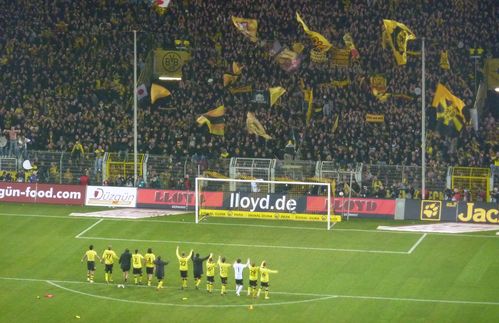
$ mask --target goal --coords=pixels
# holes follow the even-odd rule
[[[341,221],[341,216],[335,216],[332,207],[332,192],[330,183],[287,181],[277,181],[254,179],[226,179],[197,177],[195,181],[195,214],[196,224],[206,217],[225,217],[282,220],[325,222],[328,230],[332,228],[335,222]]]

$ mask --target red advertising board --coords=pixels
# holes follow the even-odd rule
[[[395,213],[396,201],[388,199],[353,198],[350,199],[346,198],[334,198],[332,207],[335,213],[342,214],[349,212],[352,214],[365,215],[376,215],[389,216],[393,217]],[[307,199],[307,211],[316,212],[324,212],[326,209],[326,197],[320,196],[309,196]]]
[[[170,190],[140,189],[138,191],[137,207],[154,207],[178,209],[194,209],[195,205],[195,191]],[[221,207],[223,204],[223,192],[203,192],[201,195],[203,207]]]
[[[85,186],[71,185],[23,183],[0,182],[0,202],[11,202],[34,203],[59,204],[70,205],[83,205],[85,201]]]

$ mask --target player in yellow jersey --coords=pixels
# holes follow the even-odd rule
[[[112,275],[114,261],[118,260],[116,253],[112,250],[112,246],[108,246],[108,249],[104,251],[102,257],[101,262],[104,262],[105,266],[105,279],[106,283],[113,282]]]
[[[143,283],[142,282],[142,269],[144,261],[144,257],[139,253],[138,249],[134,249],[136,250],[132,256],[132,268],[134,277],[134,281],[135,285]]]
[[[94,281],[95,267],[95,259],[96,257],[99,261],[101,260],[96,251],[94,250],[93,249],[93,245],[89,245],[89,250],[86,251],[81,260],[82,263],[86,258],[87,262],[87,281],[91,283],[95,282]]]
[[[176,255],[179,261],[179,265],[181,280],[181,289],[183,289],[187,287],[187,280],[188,274],[187,276],[188,270],[188,262],[191,258],[193,253],[192,249],[187,257],[183,251],[180,255],[179,250],[179,246],[177,246],[176,251]]]
[[[206,264],[206,268],[207,284],[207,291],[212,294],[213,288],[215,272],[215,269],[217,264],[215,263],[212,257],[212,255],[210,255]]]
[[[259,271],[260,271],[260,278],[261,286],[257,292],[257,296],[258,298],[263,287],[265,290],[265,299],[269,299],[269,274],[272,273],[278,273],[278,271],[267,268],[267,264],[264,260],[261,264]]]
[[[152,252],[152,248],[148,248],[147,252],[144,256],[145,262],[146,272],[148,281],[146,285],[151,286],[152,279],[154,271],[154,266],[155,266],[154,262],[156,258],[156,257]]]
[[[222,296],[226,294],[226,291],[227,281],[229,269],[232,265],[229,263],[227,263],[225,257],[220,258],[222,257],[219,256],[217,263],[219,267],[220,276],[222,285],[221,290],[221,294]]]
[[[247,293],[248,296],[253,295],[251,296],[256,297],[257,280],[258,280],[259,267],[253,262],[249,267],[249,285]]]

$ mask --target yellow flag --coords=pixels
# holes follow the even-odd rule
[[[158,99],[167,97],[171,95],[171,92],[166,88],[160,85],[153,83],[151,86],[151,103],[154,104]]]
[[[450,64],[448,56],[448,54],[447,50],[442,50],[440,53],[440,66],[442,69],[449,70],[450,68]]]
[[[489,90],[494,90],[499,87],[499,58],[495,58],[491,59],[487,59],[485,63],[485,70],[486,76],[487,86]]]
[[[257,42],[258,38],[257,36],[258,22],[256,19],[251,19],[243,18],[232,16],[232,21],[234,25],[241,33],[247,37],[253,42]]]
[[[246,123],[247,129],[250,134],[255,134],[264,138],[268,140],[268,139],[272,139],[272,137],[268,135],[263,127],[259,121],[255,116],[253,112],[247,112],[247,118]]]
[[[310,122],[311,118],[313,114],[313,89],[310,89],[309,92],[308,103],[308,107],[306,117],[306,125],[308,126]]]
[[[401,23],[391,20],[387,20],[385,19],[383,20],[385,32],[384,37],[385,41],[389,44],[392,49],[395,59],[398,65],[405,65],[407,62],[407,41],[416,39],[415,35],[408,27]]]
[[[275,103],[286,91],[287,90],[282,87],[271,87],[270,89],[269,87],[270,104],[271,108]]]
[[[223,76],[223,86],[225,87],[237,81],[239,77],[240,76],[234,75],[233,75],[225,73]]]
[[[232,71],[234,75],[240,75],[242,70],[243,66],[236,62],[233,62],[232,65]]]
[[[304,30],[304,31],[309,37],[312,41],[314,45],[314,47],[324,52],[329,50],[332,46],[330,42],[321,34],[317,32],[313,31],[310,30],[301,17],[297,11],[296,14],[296,19],[302,26]]]
[[[350,53],[352,57],[352,59],[356,60],[357,59],[361,56],[360,55],[354,43],[352,36],[348,33],[346,33],[343,37],[343,39],[347,48],[350,50]]]
[[[366,114],[366,122],[371,123],[383,123],[384,121],[384,115],[382,114]]]
[[[191,56],[189,52],[185,51],[167,50],[158,49],[154,51],[154,57],[153,72],[160,80],[171,81],[180,81],[182,78],[182,69],[184,65],[190,60]]]
[[[339,114],[337,114],[335,119],[335,123],[334,121],[332,128],[332,133],[334,134],[336,131],[338,127],[339,123]]]
[[[432,106],[437,109],[437,120],[441,120],[444,125],[448,126],[452,123],[457,131],[459,131],[462,129],[464,122],[464,117],[463,110],[465,105],[463,101],[459,98],[455,96],[443,85],[439,83],[437,86],[433,99]]]
[[[222,105],[218,107],[209,111],[197,118],[196,122],[200,125],[207,124],[210,133],[214,135],[218,135],[223,136],[225,128],[225,121],[224,117],[225,111],[225,107]]]

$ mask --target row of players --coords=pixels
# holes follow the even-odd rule
[[[248,259],[246,263],[241,263],[241,259],[237,259],[233,264],[227,263],[225,257],[219,256],[216,263],[211,252],[209,256],[204,257],[200,257],[199,253],[194,254],[193,249],[187,255],[183,252],[179,253],[179,248],[177,245],[176,254],[179,264],[181,283],[181,289],[187,288],[187,281],[189,266],[189,260],[192,260],[195,283],[195,288],[198,289],[200,284],[203,273],[203,264],[206,260],[206,277],[207,283],[206,288],[209,293],[213,292],[214,279],[216,266],[218,266],[221,283],[221,296],[225,295],[227,288],[227,281],[230,267],[233,267],[234,271],[236,286],[236,295],[239,296],[243,287],[243,272],[245,268],[249,268],[249,285],[247,293],[248,296],[259,297],[262,290],[264,289],[265,299],[269,299],[269,273],[278,273],[278,271],[269,269],[265,261],[262,261],[261,265],[257,266]],[[158,281],[157,290],[162,289],[164,283],[165,267],[170,261],[164,261],[160,256],[156,256],[150,247],[144,257],[136,248],[133,254],[127,249],[118,257],[110,245],[103,253],[101,258],[90,244],[89,248],[82,257],[81,262],[87,259],[87,281],[94,283],[95,267],[95,263],[96,259],[105,264],[105,281],[108,283],[113,282],[112,276],[114,263],[118,262],[123,272],[123,277],[124,283],[128,283],[129,272],[131,268],[134,276],[134,284],[142,284],[142,270],[145,266],[147,277],[147,285],[151,286],[153,275],[155,275]],[[260,274],[260,288],[257,289],[258,274]]]

